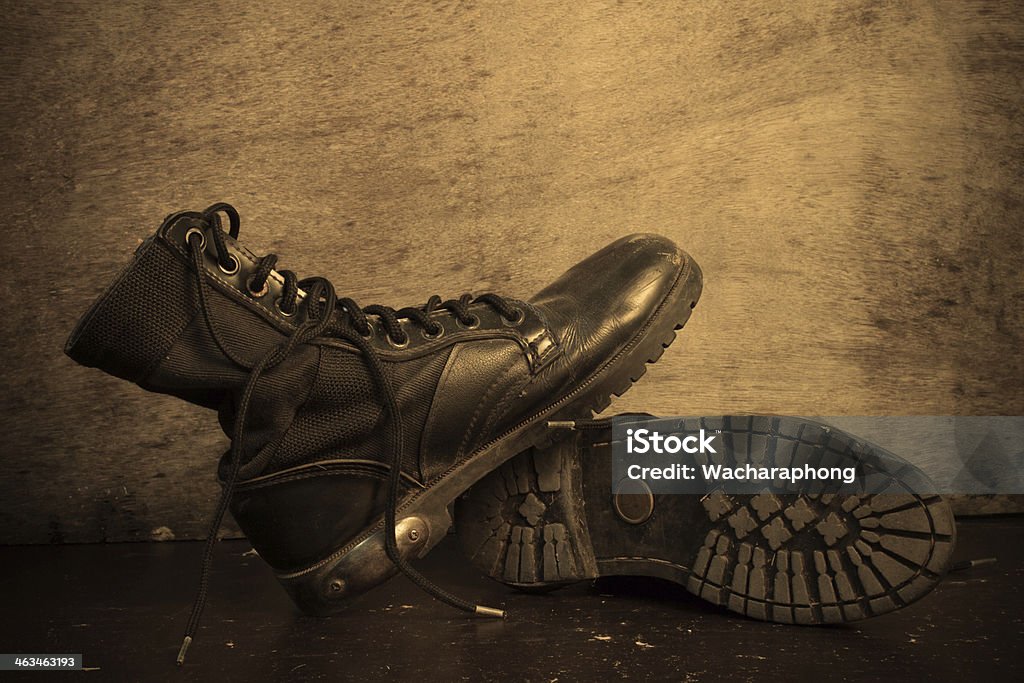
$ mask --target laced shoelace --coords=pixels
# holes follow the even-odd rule
[[[262,374],[284,361],[300,345],[326,333],[348,340],[360,350],[372,378],[382,395],[390,426],[389,434],[390,458],[384,519],[385,548],[389,560],[418,587],[436,599],[457,609],[486,616],[504,617],[504,611],[474,604],[449,593],[422,575],[401,555],[396,541],[397,507],[400,496],[401,469],[404,451],[402,424],[395,391],[387,377],[381,360],[369,341],[373,331],[368,316],[376,316],[390,340],[400,347],[410,340],[398,320],[406,319],[422,327],[427,337],[439,335],[444,328],[430,316],[435,311],[448,310],[466,327],[473,328],[481,322],[468,308],[471,303],[485,303],[511,322],[522,320],[523,312],[498,295],[489,293],[474,298],[468,294],[446,301],[435,295],[422,307],[408,307],[397,310],[378,304],[361,308],[350,298],[338,298],[332,284],[323,277],[300,279],[290,270],[276,271],[283,280],[282,293],[278,305],[284,315],[293,315],[297,310],[300,289],[305,292],[307,307],[306,320],[285,340],[251,366],[231,351],[224,342],[210,313],[204,260],[205,242],[199,230],[186,235],[195,270],[199,305],[210,333],[220,350],[235,364],[249,371],[237,407],[229,456],[229,469],[204,546],[199,586],[176,662],[182,666],[189,647],[195,636],[208,595],[211,565],[219,529],[232,498],[244,451],[247,415],[256,386]],[[217,203],[203,211],[199,227],[209,227],[218,262],[228,271],[238,266],[227,248],[219,213],[229,218],[229,234],[237,240],[241,220],[236,209],[227,203]],[[253,295],[263,294],[278,260],[274,253],[261,258],[247,285]]]

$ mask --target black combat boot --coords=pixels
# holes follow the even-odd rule
[[[276,270],[276,255],[257,257],[236,242],[240,221],[234,208],[221,203],[204,211],[173,213],[138,250],[133,261],[76,326],[65,351],[78,362],[215,410],[233,445],[219,463],[223,492],[208,540],[202,583],[185,641],[190,643],[206,594],[206,576],[218,525],[228,506],[257,551],[303,611],[324,615],[400,570],[437,598],[468,611],[501,615],[451,596],[422,577],[409,564],[441,540],[451,523],[447,507],[463,491],[507,459],[545,440],[547,420],[587,416],[642,375],[645,363],[656,361],[688,318],[701,290],[701,272],[692,259],[666,238],[643,234],[622,238],[578,264],[528,301],[490,294],[446,300],[434,296],[424,305],[397,310],[378,305],[361,308],[322,278],[299,279],[289,270]],[[222,228],[222,215],[230,220],[227,234]]]
[[[646,576],[670,580],[714,604],[757,619],[796,624],[838,623],[863,619],[902,608],[927,594],[948,570],[955,539],[955,522],[950,508],[923,473],[905,460],[827,425],[791,417],[710,417],[692,421],[687,433],[715,436],[716,449],[670,457],[702,468],[690,474],[705,493],[653,493],[647,479],[630,479],[628,467],[613,470],[613,456],[623,458],[623,434],[651,423],[652,417],[635,415],[602,420],[574,421],[552,425],[576,430],[569,438],[516,456],[472,487],[456,504],[455,522],[462,549],[483,572],[505,584],[536,591],[607,576]],[[754,493],[727,493],[720,481],[702,479],[705,464],[733,468],[772,468],[857,475],[851,483],[805,479]],[[755,491],[761,482],[742,486]],[[634,458],[642,464],[651,455]]]

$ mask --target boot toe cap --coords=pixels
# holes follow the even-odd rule
[[[579,263],[531,299],[531,303],[544,312],[576,370],[592,368],[607,359],[643,331],[648,322],[666,306],[690,306],[699,294],[701,275],[693,259],[669,239],[659,235],[643,233],[623,237]]]

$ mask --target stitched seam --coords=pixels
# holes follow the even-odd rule
[[[546,338],[551,340],[551,345],[549,348],[542,352],[539,358],[540,361],[546,360],[551,354],[560,349],[557,341],[552,334],[547,334],[541,338]]]
[[[267,481],[238,488],[238,493],[265,488],[272,487],[278,484],[291,482],[323,476],[335,476],[339,475],[350,476],[358,476],[377,479],[381,481],[385,481],[387,477],[383,474],[369,469],[359,469],[354,468],[342,470],[326,470],[298,473]]]
[[[512,391],[508,391],[492,412],[484,428],[485,432],[489,432],[506,413],[513,398],[518,396],[522,392],[523,388],[531,384],[534,377],[529,375]]]
[[[551,346],[539,355],[531,342],[530,346],[531,354],[535,359],[532,369],[538,369],[554,353],[560,350],[560,341],[551,330],[545,318],[537,308],[528,302],[520,302],[531,311],[541,324],[541,329],[538,335],[530,341],[535,342],[547,338],[551,340]]]
[[[210,268],[206,267],[204,262],[204,273],[219,283],[228,290],[228,294],[249,305],[257,307],[261,311],[267,313],[277,321],[291,328],[296,326],[287,318],[268,307],[253,300],[243,297],[237,288],[222,278]],[[234,246],[235,250],[248,259],[250,266],[255,266],[257,258],[236,242]],[[192,256],[180,245],[165,235],[165,242],[180,253],[187,259]],[[278,273],[271,271],[270,275],[278,284],[283,286],[284,280]]]
[[[481,413],[491,396],[498,391],[499,387],[503,384],[508,377],[512,376],[517,369],[516,365],[514,364],[507,368],[497,380],[489,387],[487,391],[478,403],[477,407],[473,414],[467,427],[464,431],[463,437],[456,452],[456,461],[461,461],[465,456],[465,449],[473,429],[478,421]],[[519,387],[524,386],[521,384],[517,388],[517,392],[509,392],[498,404],[495,408],[497,411],[508,400],[508,396],[518,392]],[[490,420],[487,426],[494,420]]]
[[[454,366],[458,362],[458,358],[461,354],[461,350],[457,345],[451,347],[448,351],[448,356],[444,367],[432,394],[430,405],[418,447],[419,473],[421,479],[426,480],[424,473],[426,467],[425,456],[435,429],[435,409],[437,405],[439,392],[443,391]]]
[[[180,340],[184,332],[202,312],[197,309],[176,332],[171,342],[163,352],[142,371],[139,378],[135,381],[141,385],[147,383],[151,376],[156,373],[161,364],[168,358],[173,348]]]
[[[308,403],[312,394],[318,383],[321,376],[323,352],[320,347],[313,346],[317,354],[316,363],[316,369],[314,373],[313,378],[303,398],[292,415],[287,426],[281,431],[271,455],[267,457],[267,461],[272,461],[279,453],[281,449],[281,445],[285,437],[293,427],[297,418],[302,410]],[[258,455],[253,458],[255,460]]]

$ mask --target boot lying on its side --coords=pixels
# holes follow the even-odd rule
[[[234,208],[222,203],[201,212],[175,212],[138,250],[132,262],[76,326],[65,351],[78,362],[217,411],[233,448],[219,463],[223,492],[205,558],[203,583],[187,636],[191,636],[206,594],[206,572],[217,525],[228,506],[257,551],[302,610],[322,615],[401,570],[437,598],[471,611],[476,607],[447,594],[416,573],[407,563],[439,542],[451,523],[446,507],[465,489],[512,456],[544,441],[549,419],[586,416],[606,406],[612,393],[623,393],[661,353],[687,319],[701,292],[701,272],[691,258],[667,239],[646,233],[622,238],[581,262],[527,301],[491,294],[447,300],[434,296],[424,305],[397,310],[377,305],[364,308],[337,294],[325,278],[298,279],[290,270],[276,270],[276,255],[256,256],[236,242],[240,221]],[[222,215],[230,220],[227,234],[222,228]]]
[[[847,493],[841,484],[835,494],[810,481],[788,481],[787,490],[736,495],[712,488],[707,494],[653,494],[645,482],[637,481],[613,491],[612,420],[579,421],[575,434],[553,445],[522,453],[473,486],[456,504],[455,525],[463,550],[481,570],[498,581],[528,590],[553,588],[582,580],[621,575],[656,577],[673,581],[714,604],[757,619],[800,624],[836,623],[863,619],[902,608],[926,595],[949,569],[956,529],[951,509],[924,474],[910,463],[834,428],[798,417],[703,417],[699,423],[709,433],[721,433],[725,447],[706,455],[708,465],[775,467],[855,467],[868,484],[863,491]],[[614,419],[640,423],[653,417],[623,416]]]

